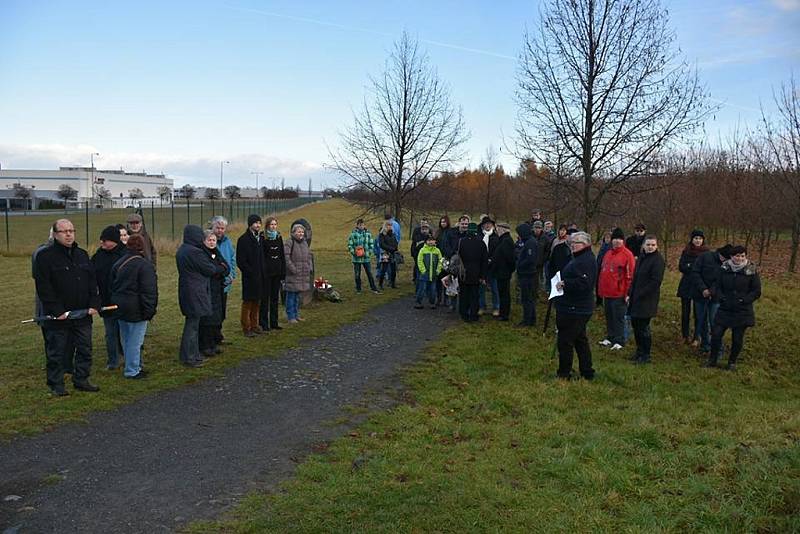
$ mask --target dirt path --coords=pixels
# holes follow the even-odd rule
[[[367,402],[372,408],[388,407],[399,384],[397,370],[421,357],[423,347],[455,319],[444,310],[411,310],[411,299],[401,299],[374,309],[366,319],[344,327],[334,335],[310,341],[275,358],[255,359],[227,371],[223,377],[160,393],[112,412],[93,415],[86,424],[69,424],[43,435],[0,445],[0,526],[4,534],[36,532],[170,532],[193,520],[215,517],[251,490],[269,488],[292,475],[296,462],[312,451],[315,444],[341,436],[355,422],[331,424],[346,414],[345,406]]]

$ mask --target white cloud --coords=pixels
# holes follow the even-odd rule
[[[800,0],[772,0],[772,3],[780,9],[784,11],[796,11],[800,10]]]
[[[54,169],[60,166],[89,166],[92,153],[99,152],[101,156],[95,156],[95,166],[99,169],[122,169],[129,172],[163,173],[174,179],[176,186],[188,183],[213,186],[219,183],[220,161],[224,159],[231,162],[223,167],[225,184],[254,185],[255,181],[252,171],[262,172],[259,185],[272,185],[274,179],[278,185],[282,177],[287,185],[307,187],[309,178],[313,180],[313,186],[316,190],[325,184],[334,185],[336,179],[328,174],[320,163],[282,158],[255,153],[227,155],[223,158],[194,155],[172,155],[153,153],[106,152],[100,147],[88,145],[22,145],[0,144],[0,165],[5,169]]]

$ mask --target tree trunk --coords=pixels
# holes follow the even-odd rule
[[[789,272],[796,273],[796,268],[798,252],[798,247],[800,247],[800,214],[796,214],[792,229],[791,242],[792,240],[789,264]]]

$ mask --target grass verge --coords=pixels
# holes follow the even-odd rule
[[[373,416],[357,430],[331,444],[324,454],[313,454],[277,492],[251,495],[222,520],[192,524],[190,532],[266,532],[523,531],[527,532],[612,531],[800,532],[800,332],[796,311],[800,305],[800,291],[792,278],[768,283],[757,307],[759,325],[748,332],[738,373],[701,369],[699,358],[679,342],[679,301],[674,296],[677,277],[671,273],[663,290],[662,314],[654,323],[654,365],[639,367],[627,363],[632,347],[619,354],[601,350],[596,344],[604,328],[597,313],[590,326],[597,379],[592,383],[556,381],[551,337],[497,323],[456,326],[430,347],[425,360],[406,375],[414,401]]]

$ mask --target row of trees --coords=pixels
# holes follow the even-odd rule
[[[509,148],[522,163],[513,177],[496,165],[491,151],[479,169],[453,172],[468,136],[460,108],[453,104],[449,91],[415,41],[404,34],[394,47],[382,76],[371,79],[363,107],[354,113],[352,125],[341,132],[338,146],[330,150],[330,167],[342,176],[349,197],[364,203],[367,209],[390,208],[400,219],[418,211],[456,209],[471,212],[494,212],[510,218],[526,217],[533,206],[548,209],[554,218],[570,219],[587,229],[606,227],[613,222],[643,218],[668,236],[695,224],[745,232],[747,241],[757,238],[766,247],[771,233],[790,229],[793,240],[789,268],[795,271],[800,240],[800,131],[797,87],[793,79],[775,93],[776,117],[762,113],[762,121],[720,148],[708,148],[701,137],[703,123],[717,108],[697,74],[680,55],[666,9],[656,0],[548,0],[542,8],[539,29],[524,35],[515,95],[518,109],[516,136]]]
[[[299,195],[299,188],[295,188],[273,189],[262,186],[259,190],[259,197],[266,199],[282,199],[297,198]],[[242,198],[241,187],[234,185],[229,185],[223,189],[224,197],[230,199],[235,199]],[[197,195],[197,191],[195,187],[187,184],[178,189],[182,198],[194,199]],[[213,200],[220,198],[219,188],[205,188],[203,198]]]

